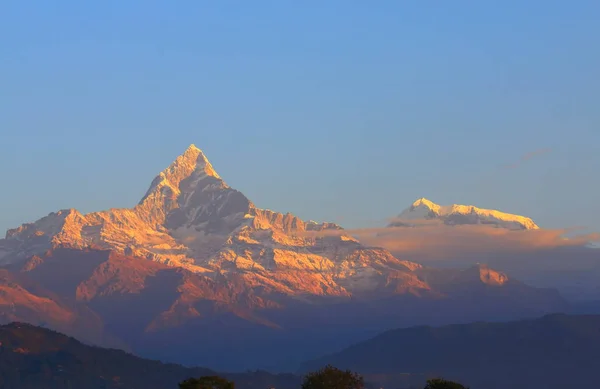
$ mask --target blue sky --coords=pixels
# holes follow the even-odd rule
[[[596,1],[457,1],[453,2],[363,1],[97,1],[7,1],[0,2],[0,170],[3,186],[0,196],[0,230],[16,226],[62,208],[77,208],[83,212],[135,205],[154,177],[192,142],[203,149],[221,176],[261,207],[292,212],[308,219],[337,221],[348,227],[378,226],[422,196],[442,204],[465,203],[528,215],[546,228],[583,226],[600,231],[600,109],[600,3]],[[547,150],[510,169],[505,167],[538,150]]]

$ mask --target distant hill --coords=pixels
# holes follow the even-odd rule
[[[386,388],[397,388],[409,381],[416,385],[427,377],[439,375],[465,383],[473,389],[536,389],[595,388],[600,387],[600,374],[596,371],[600,363],[600,315],[576,316],[557,314],[536,319],[501,323],[478,323],[445,326],[436,328],[424,326],[388,331],[369,340],[350,347],[342,351],[304,364],[303,372],[329,363],[340,368],[348,368],[364,374],[366,378],[377,381]]]
[[[179,382],[190,377],[218,374],[208,369],[202,368],[188,368],[178,365],[143,359],[119,350],[99,348],[85,345],[74,339],[53,331],[27,324],[14,322],[0,327],[0,389],[7,389],[138,389],[176,389]],[[248,389],[283,388],[297,388],[300,384],[300,378],[290,374],[274,375],[264,372],[250,372],[235,374],[220,374],[236,383],[236,388]]]

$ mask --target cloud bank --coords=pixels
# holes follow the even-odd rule
[[[398,258],[436,267],[455,267],[464,268],[479,263],[486,263],[496,270],[506,272],[510,277],[527,283],[533,286],[557,288],[566,297],[572,300],[600,299],[600,288],[597,281],[600,277],[600,249],[587,247],[591,242],[600,242],[600,234],[596,233],[569,236],[579,229],[551,230],[547,229],[514,231],[482,225],[447,226],[435,221],[425,220],[418,222],[412,219],[410,223],[418,227],[389,227],[346,230],[330,230],[304,233],[305,236],[317,237],[347,235],[353,236],[365,245],[386,248]]]
[[[509,252],[547,248],[583,246],[595,241],[600,241],[600,234],[596,233],[578,235],[567,238],[565,234],[572,233],[573,229],[552,230],[547,229],[520,231],[512,231],[505,229],[482,225],[471,225],[451,226],[443,225],[435,221],[424,220],[420,221],[411,220],[411,224],[417,227],[389,227],[341,230],[309,231],[303,234],[307,236],[329,236],[350,235],[358,239],[366,245],[383,247],[400,256],[417,256],[423,259],[443,259],[469,253],[473,254],[493,251],[498,252]]]

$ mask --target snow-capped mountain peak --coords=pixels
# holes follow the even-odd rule
[[[219,190],[230,188],[217,173],[204,153],[199,148],[192,144],[164,170],[155,177],[145,195],[135,208],[136,213],[143,219],[154,224],[164,224],[169,213],[178,208],[189,208],[191,202],[203,196],[196,194],[208,189]]]
[[[214,276],[227,274],[233,277],[241,277],[250,285],[290,295],[346,295],[371,291],[386,285],[393,289],[391,285],[420,289],[428,289],[411,271],[419,265],[398,259],[384,249],[365,247],[357,240],[340,232],[329,233],[342,228],[332,223],[306,222],[293,215],[258,208],[242,193],[228,186],[216,172],[204,153],[192,144],[154,179],[142,200],[132,209],[115,209],[83,215],[76,211],[55,213],[10,232],[6,240],[0,240],[0,262],[16,262],[59,247],[82,249],[90,247],[99,248],[134,257],[143,258]]]
[[[426,198],[423,197],[418,199],[411,205],[416,208],[416,207],[423,206],[427,207],[431,209],[438,209],[440,206],[434,203]]]
[[[411,226],[418,220],[436,220],[448,225],[483,224],[514,230],[524,230],[539,229],[532,219],[523,216],[502,212],[497,210],[485,209],[470,205],[460,205],[456,204],[445,206],[439,205],[425,198],[420,198],[398,216],[389,226]]]
[[[171,189],[177,196],[180,192],[180,186],[184,180],[189,179],[193,174],[196,178],[205,177],[212,177],[220,180],[221,178],[215,170],[210,162],[203,152],[192,143],[183,154],[178,157],[164,170],[155,178],[143,199],[140,202],[141,205],[152,193],[165,187]]]

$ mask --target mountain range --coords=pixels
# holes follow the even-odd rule
[[[600,315],[570,315],[554,314],[535,319],[498,323],[481,322],[439,327],[420,326],[387,331],[363,342],[357,343],[338,352],[305,362],[296,374],[272,374],[262,371],[249,371],[242,373],[216,373],[212,370],[200,367],[186,367],[140,358],[122,351],[88,346],[74,339],[48,329],[16,322],[0,326],[0,389],[27,389],[31,388],[66,389],[78,388],[95,389],[175,389],[178,383],[187,378],[218,374],[235,382],[236,388],[247,389],[270,388],[291,389],[300,387],[302,374],[322,368],[326,364],[355,371],[364,376],[367,388],[422,389],[426,379],[441,376],[461,382],[474,389],[527,389],[534,388],[557,389],[581,387],[597,387],[600,383],[595,367],[600,361]]]
[[[572,315],[554,314],[531,320],[498,323],[480,322],[439,327],[420,326],[387,331],[369,340],[355,344],[338,352],[317,359],[304,364],[300,372],[307,372],[329,363],[339,368],[360,371],[368,381],[378,382],[380,387],[397,388],[422,388],[425,378],[442,376],[462,383],[474,389],[527,389],[534,388],[555,389],[600,386],[600,378],[594,369],[600,362],[600,315]]]
[[[5,239],[0,241],[3,255],[0,260],[6,263],[18,262],[58,247],[67,247],[77,249],[96,248],[179,267],[214,278],[220,275],[227,277],[238,277],[253,287],[260,287],[270,293],[279,293],[300,298],[323,295],[342,296],[367,294],[384,286],[404,288],[416,293],[431,289],[411,273],[420,265],[397,259],[384,250],[362,246],[357,240],[348,235],[316,237],[302,236],[307,232],[342,228],[332,223],[305,222],[292,214],[283,214],[258,208],[240,192],[229,187],[219,176],[201,150],[192,145],[166,169],[155,178],[142,200],[133,209],[116,209],[84,215],[73,209],[53,213],[37,221],[8,231]]]
[[[45,324],[91,343],[131,350],[144,356],[190,364],[199,364],[225,370],[250,368],[289,369],[301,361],[397,326],[512,319],[568,310],[568,305],[555,290],[530,287],[480,263],[465,269],[439,270],[398,258],[384,248],[365,245],[337,224],[303,221],[296,216],[258,208],[248,198],[225,183],[200,149],[192,145],[154,179],[140,202],[131,209],[119,209],[83,214],[74,209],[57,211],[36,221],[10,230],[0,242],[0,318],[3,322],[22,321]],[[419,215],[448,224],[494,224],[499,228],[526,230],[538,227],[528,218],[463,206],[440,207],[422,198],[400,216],[413,220]]]
[[[300,386],[300,377],[290,374],[275,375],[262,371],[228,374],[217,373],[209,369],[198,367],[188,368],[178,365],[143,359],[119,350],[87,346],[71,337],[50,330],[25,323],[14,322],[0,327],[0,389],[72,389],[76,388],[95,389],[176,389],[179,382],[194,377],[219,375],[235,382],[237,388],[245,389],[284,388],[296,388]]]

